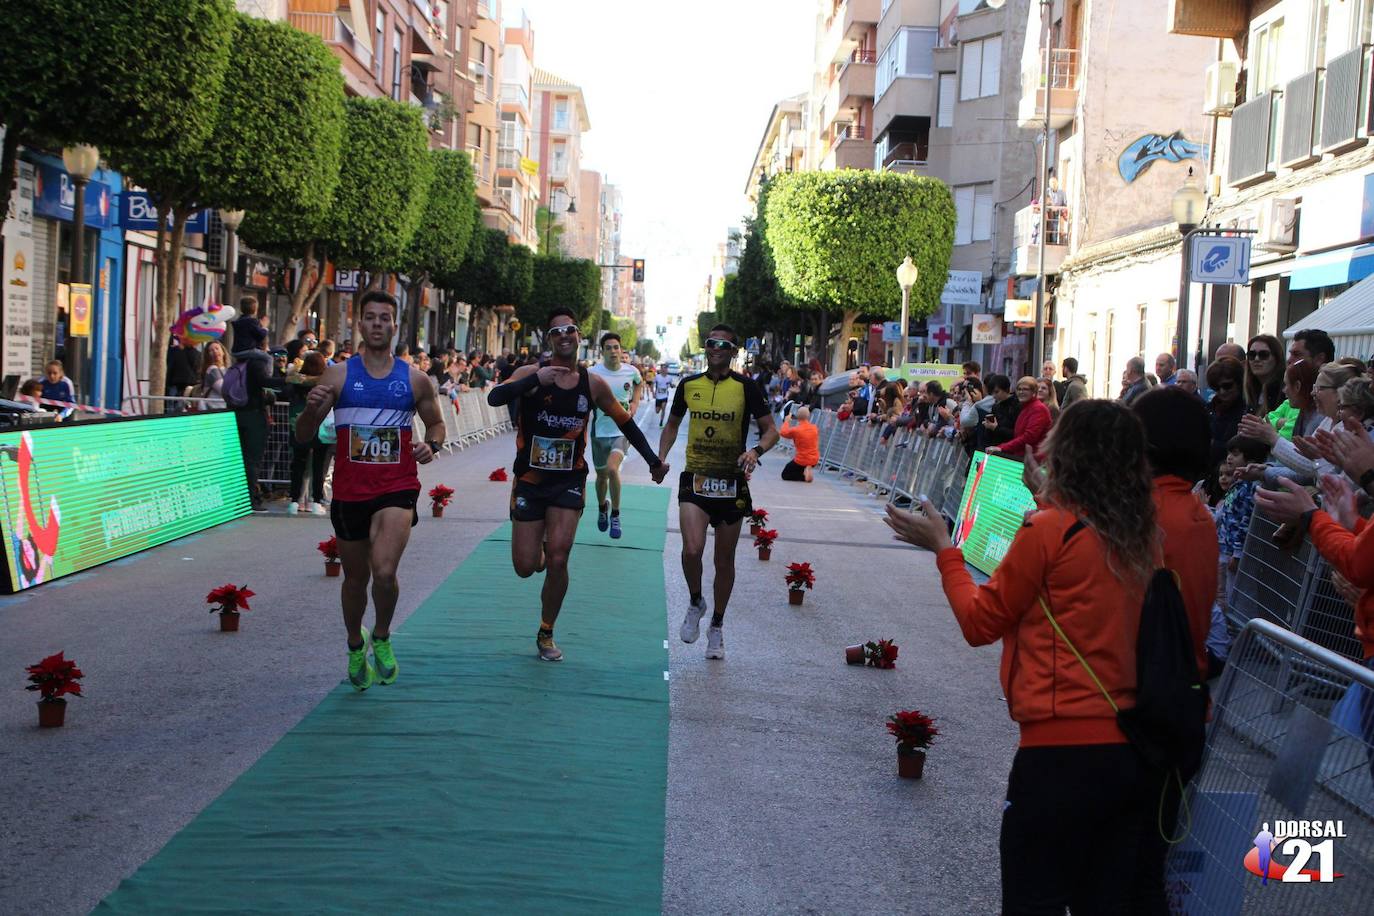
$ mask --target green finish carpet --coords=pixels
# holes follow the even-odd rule
[[[511,570],[507,528],[486,539],[396,632],[400,680],[359,693],[342,684],[97,908],[106,912],[438,912],[653,913],[661,909],[669,704],[662,554],[669,488],[625,487],[625,537],[615,542],[595,529],[595,510],[584,513],[571,563],[571,585],[557,629],[564,662],[540,663],[533,654],[542,575],[521,581]]]

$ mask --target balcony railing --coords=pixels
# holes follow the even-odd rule
[[[1032,247],[1040,245],[1040,204],[1033,204],[1018,211],[1015,215],[1013,233],[1013,243],[1015,247]],[[1070,240],[1071,220],[1070,212],[1068,206],[1050,206],[1045,209],[1044,229],[1047,246],[1067,246]]]
[[[875,64],[877,60],[877,52],[871,49],[857,49],[849,56],[849,63]]]
[[[1235,108],[1232,112],[1230,150],[1227,179],[1229,185],[1236,186],[1250,183],[1273,175],[1271,168],[1276,137],[1276,125],[1280,107],[1281,93],[1274,91],[1266,91],[1255,98]]]
[[[1320,156],[1313,153],[1316,140],[1319,135],[1321,110],[1321,94],[1324,87],[1324,69],[1317,69],[1304,74],[1289,82],[1284,90],[1284,110],[1280,162],[1286,167],[1296,167],[1316,161]]]
[[[864,125],[848,124],[836,130],[834,136],[833,143],[837,144],[847,140],[867,140],[867,130]]]
[[[350,30],[336,14],[332,13],[290,11],[288,15],[288,21],[291,26],[301,31],[317,36],[327,45],[335,45],[347,48],[354,57],[368,70],[372,70],[372,56],[369,50],[358,43]]]
[[[521,156],[519,150],[512,148],[501,148],[498,151],[497,168],[502,169],[507,169],[514,170],[519,168]]]
[[[918,164],[924,168],[927,161],[928,147],[926,143],[902,142],[891,146],[880,162],[884,170],[901,171],[900,165],[908,165]]]
[[[1369,71],[1366,67],[1369,57],[1369,48],[1359,47],[1330,60],[1326,72],[1319,145],[1323,152],[1336,152],[1363,142],[1359,136],[1362,111],[1367,104],[1369,85]]]
[[[1051,50],[1050,60],[1049,83],[1051,89],[1077,89],[1079,77],[1079,51],[1075,49],[1060,48]],[[1025,74],[1025,85],[1041,87],[1045,86],[1044,53],[1043,47],[1036,57],[1033,65],[1027,61]]]
[[[528,93],[523,85],[512,83],[503,83],[501,89],[501,103],[515,104],[529,110],[529,98]]]

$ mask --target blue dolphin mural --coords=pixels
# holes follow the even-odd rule
[[[1205,160],[1207,151],[1205,144],[1190,141],[1183,137],[1181,131],[1176,131],[1167,137],[1159,134],[1148,134],[1140,137],[1122,152],[1118,161],[1118,172],[1126,183],[1132,183],[1156,161],[1161,159],[1176,163],[1188,159]]]

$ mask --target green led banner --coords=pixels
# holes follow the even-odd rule
[[[953,535],[955,545],[961,547],[966,561],[979,570],[990,575],[1004,556],[1023,521],[1026,512],[1035,508],[1034,499],[1022,482],[1023,465],[1019,462],[978,452],[973,457]]]
[[[137,552],[248,514],[251,510],[234,416],[227,411],[98,423],[64,425],[0,434],[0,533],[3,537],[9,591],[18,591]]]

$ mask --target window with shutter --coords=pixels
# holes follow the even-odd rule
[[[954,197],[957,215],[955,238],[955,246],[968,244],[973,241],[974,215],[976,200],[975,185],[954,187]]]
[[[937,122],[936,126],[941,128],[952,127],[954,120],[954,111],[956,100],[956,94],[957,78],[955,73],[941,73],[939,77],[939,88]]]

